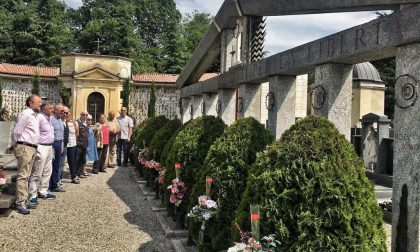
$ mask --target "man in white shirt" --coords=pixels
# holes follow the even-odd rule
[[[121,150],[123,153],[123,166],[128,166],[128,145],[131,141],[132,129],[134,126],[132,118],[130,118],[127,114],[127,109],[126,107],[122,107],[120,111],[120,116],[118,117],[117,118],[120,128],[119,138],[117,144],[117,165],[121,167]]]

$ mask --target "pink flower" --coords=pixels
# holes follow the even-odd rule
[[[181,164],[177,163],[175,165],[175,169],[179,169],[182,168]]]
[[[172,194],[170,197],[170,201],[173,205],[177,200],[176,198],[175,195]]]
[[[256,222],[260,220],[260,216],[259,213],[254,213],[256,214],[251,214],[251,222]]]

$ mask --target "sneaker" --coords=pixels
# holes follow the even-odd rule
[[[70,181],[75,184],[80,184],[80,180],[79,180],[75,178]]]
[[[26,208],[29,209],[36,209],[37,205],[38,204],[34,204],[29,201],[28,199],[25,203]]]
[[[38,205],[38,201],[36,196],[35,198],[32,198],[29,200],[30,204],[34,205]]]
[[[15,209],[18,213],[26,215],[26,214],[30,214],[30,209],[29,211],[24,203],[20,203],[22,204],[17,204],[15,205]]]
[[[56,199],[56,196],[50,193],[45,194],[47,195],[42,195],[42,193],[39,197],[44,199],[47,200],[52,200]]]
[[[85,178],[87,177],[83,174],[81,174],[80,173],[79,178]]]
[[[57,188],[51,190],[51,191],[56,192],[65,192],[66,190],[65,189],[61,187],[57,187]]]

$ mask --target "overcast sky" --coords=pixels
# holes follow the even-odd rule
[[[265,45],[265,49],[271,55],[300,45],[322,37],[326,36],[353,26],[367,22],[377,17],[374,12],[358,12],[356,13],[322,14],[312,15],[291,16],[279,17],[271,17],[267,18],[267,33]],[[178,8],[182,14],[193,12],[195,10],[208,13],[215,15],[223,2],[223,0],[175,0]],[[81,5],[82,0],[65,0],[68,6],[76,8]]]

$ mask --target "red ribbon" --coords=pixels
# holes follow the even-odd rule
[[[251,222],[256,222],[260,220],[260,216],[259,213],[254,213],[256,214],[251,214]]]
[[[175,165],[175,169],[179,169],[182,168],[181,164],[177,163]]]

